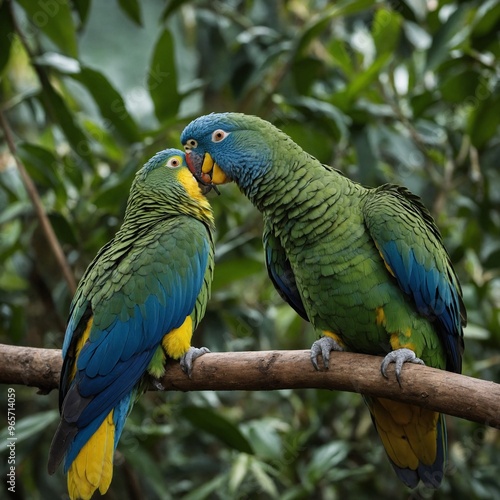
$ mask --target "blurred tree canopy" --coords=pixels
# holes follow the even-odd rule
[[[277,124],[310,153],[364,184],[399,183],[419,194],[435,216],[461,280],[469,316],[463,373],[485,379],[500,381],[500,65],[500,3],[496,0],[359,0],[332,2],[321,0],[171,1],[7,0],[0,2],[0,109],[14,133],[18,154],[33,182],[77,280],[98,250],[119,228],[134,172],[157,150],[179,146],[179,132],[193,117],[213,111],[240,111],[258,115]],[[132,411],[118,448],[113,484],[106,498],[190,499],[217,498],[437,498],[500,499],[500,434],[494,429],[449,417],[449,465],[443,486],[435,494],[424,488],[411,492],[398,481],[386,459],[361,398],[352,394],[315,390],[244,393],[146,394]],[[216,351],[308,348],[317,334],[279,298],[266,276],[261,243],[261,217],[232,185],[212,200],[218,228],[217,256],[213,298],[194,342]],[[61,347],[71,294],[48,244],[6,142],[0,145],[0,342],[50,348]],[[58,416],[56,393],[41,397],[28,388],[16,387],[18,499],[65,498],[66,488],[62,472],[48,477],[45,462]],[[6,456],[6,431],[0,429],[0,458]],[[6,386],[1,389],[1,406],[6,409]],[[0,459],[0,472],[5,479],[7,460]]]

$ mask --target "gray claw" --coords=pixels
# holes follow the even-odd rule
[[[380,369],[382,374],[386,378],[388,378],[387,372],[387,368],[389,364],[394,363],[396,364],[395,369],[396,377],[399,385],[401,386],[401,382],[400,378],[402,369],[404,363],[408,362],[418,364],[425,365],[424,361],[417,357],[413,351],[407,348],[402,348],[392,351],[387,354],[382,362]]]
[[[152,381],[153,384],[158,391],[165,391],[165,388],[159,379],[153,378]]]
[[[194,347],[190,347],[188,351],[181,357],[180,362],[181,369],[187,374],[190,379],[191,377],[193,368],[193,364],[196,359],[205,354],[210,352],[209,348],[204,347],[198,348]]]
[[[312,344],[311,349],[310,355],[311,361],[316,370],[319,370],[318,357],[321,353],[323,360],[323,363],[326,370],[329,366],[330,352],[333,351],[343,351],[343,348],[333,339],[331,337],[325,336],[316,341]]]

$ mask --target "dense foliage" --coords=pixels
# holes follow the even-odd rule
[[[468,314],[464,374],[500,381],[500,172],[497,161],[500,156],[500,4],[495,0],[324,1],[198,0],[91,2],[87,0],[13,0],[0,2],[0,109],[15,134],[17,153],[37,187],[45,209],[77,280],[97,251],[119,227],[133,174],[154,151],[179,145],[179,132],[193,117],[212,111],[239,111],[256,114],[277,124],[312,154],[366,185],[399,182],[421,196],[436,218],[462,282]],[[412,492],[399,483],[385,456],[359,395],[311,390],[248,393],[146,394],[132,412],[120,443],[109,498],[288,498],[431,498],[434,494],[424,488]],[[218,230],[216,275],[209,310],[194,342],[216,351],[309,348],[317,334],[280,299],[266,278],[261,243],[261,217],[231,185],[212,199]],[[0,342],[50,348],[61,346],[71,294],[47,242],[5,140],[0,149]],[[65,482],[62,472],[49,478],[44,465],[58,415],[56,391],[44,397],[30,389],[16,386],[18,499],[65,498]],[[499,470],[500,436],[497,430],[449,417],[449,466],[446,481],[433,498],[500,498]],[[0,431],[0,457],[6,454],[6,432]],[[2,387],[0,406],[6,408],[6,387]],[[0,473],[5,478],[7,461],[1,458]]]

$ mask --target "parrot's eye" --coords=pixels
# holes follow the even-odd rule
[[[182,163],[182,159],[178,156],[174,156],[167,161],[166,166],[171,168],[175,168],[179,167]]]
[[[219,130],[215,130],[212,135],[212,141],[215,142],[220,142],[224,140],[229,134],[229,133],[221,129],[217,129]]]
[[[185,147],[186,150],[190,149],[195,148],[199,145],[195,139],[190,139],[186,142]]]

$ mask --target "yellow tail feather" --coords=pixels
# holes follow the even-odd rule
[[[419,464],[432,465],[436,459],[437,453],[437,424],[439,413],[411,405],[401,403],[382,398],[378,399],[373,398],[370,402],[370,408],[376,424],[377,429],[387,453],[396,466],[416,470]]]
[[[68,489],[71,500],[89,500],[98,488],[102,495],[108,490],[112,479],[115,427],[113,420],[113,409],[97,430],[82,448],[68,470],[67,479]]]

